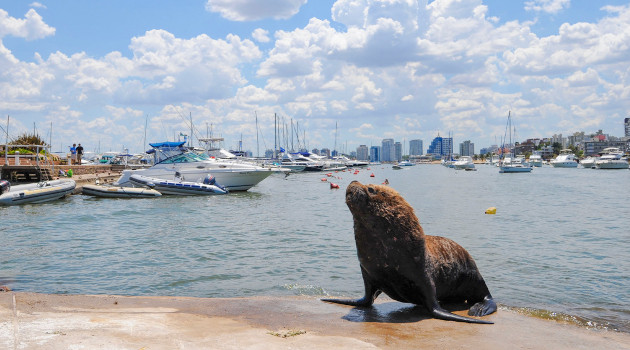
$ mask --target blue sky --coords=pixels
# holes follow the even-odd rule
[[[190,133],[186,122],[191,115],[200,137],[211,127],[215,135],[225,137],[225,148],[234,148],[242,136],[245,148],[256,151],[256,114],[259,122],[261,149],[272,147],[274,112],[289,124],[291,119],[300,125],[300,142],[311,148],[334,148],[336,124],[338,149],[354,150],[359,144],[378,145],[384,137],[400,141],[421,138],[427,147],[433,137],[453,133],[455,144],[471,139],[479,150],[503,136],[508,109],[512,111],[521,138],[567,135],[577,131],[599,131],[623,137],[623,118],[630,116],[630,8],[627,1],[536,0],[522,1],[443,0],[431,1],[397,0],[215,0],[178,2],[166,1],[0,1],[0,111],[4,128],[7,114],[11,117],[10,136],[35,128],[47,139],[52,125],[53,150],[67,149],[68,144],[81,142],[88,149],[142,151],[146,120],[148,143],[174,139],[179,132]]]

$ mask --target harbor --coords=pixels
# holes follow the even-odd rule
[[[2,208],[6,244],[0,250],[4,260],[0,284],[18,293],[34,292],[58,295],[105,295],[216,298],[302,297],[316,301],[323,297],[352,297],[362,295],[362,285],[352,232],[352,221],[344,200],[345,187],[353,180],[379,184],[387,180],[414,208],[426,233],[449,237],[461,244],[473,255],[501,309],[519,310],[529,315],[544,315],[545,322],[568,322],[574,327],[600,335],[606,332],[630,333],[630,320],[627,316],[629,243],[624,233],[629,224],[627,203],[618,195],[618,189],[630,187],[628,171],[604,171],[580,168],[557,168],[545,165],[525,175],[501,175],[496,166],[476,164],[477,171],[460,171],[433,164],[406,166],[394,171],[389,163],[342,171],[284,174],[273,174],[251,189],[222,196],[163,196],[159,198],[115,199],[75,195],[49,203]],[[483,214],[490,207],[497,208],[494,215]],[[329,183],[336,183],[340,188],[332,189]],[[613,214],[602,218],[604,212]]]

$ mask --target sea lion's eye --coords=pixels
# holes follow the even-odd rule
[[[372,187],[368,187],[368,192],[372,193],[372,194],[376,193],[375,189]]]

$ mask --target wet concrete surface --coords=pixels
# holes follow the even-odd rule
[[[380,298],[373,308],[364,309],[322,302],[315,297],[263,297],[218,299],[178,297],[134,297],[99,295],[55,295],[15,292],[0,292],[0,349],[376,349],[630,349],[630,334],[588,329],[569,324],[534,318],[504,309],[483,318],[495,322],[492,326],[445,321],[433,319],[421,308]],[[465,315],[464,309],[454,313]]]

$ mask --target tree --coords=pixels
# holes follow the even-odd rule
[[[37,145],[41,145],[48,146],[48,145],[38,134],[34,134],[24,133],[17,138],[10,142],[9,141],[9,145],[33,145],[33,147],[29,147],[14,149],[20,151],[20,153],[33,153],[37,152]],[[44,151],[40,147],[40,152]]]
[[[554,155],[556,155],[560,154],[561,148],[562,150],[562,145],[559,143],[558,142],[554,142],[552,145]]]

